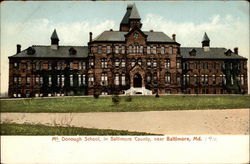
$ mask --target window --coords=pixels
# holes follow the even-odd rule
[[[196,62],[194,63],[193,64],[194,69],[197,69],[197,63]]]
[[[30,76],[26,76],[26,85],[30,85]]]
[[[52,84],[52,76],[50,74],[48,77],[48,85],[51,86]]]
[[[179,69],[180,69],[180,60],[177,60],[176,63],[176,68]]]
[[[70,86],[72,87],[74,83],[73,82],[73,75],[70,75]]]
[[[48,70],[52,70],[52,63],[50,61],[48,64]]]
[[[208,84],[208,75],[205,75],[205,84]]]
[[[18,84],[18,77],[14,76],[13,78],[13,82],[14,84]]]
[[[232,71],[233,67],[233,63],[230,63],[230,68]]]
[[[57,62],[57,70],[61,70],[62,68],[62,63],[61,62]]]
[[[36,76],[35,79],[35,84],[39,84],[39,76]]]
[[[125,46],[122,46],[121,49],[121,53],[124,54],[125,54]]]
[[[156,47],[154,45],[152,48],[152,53],[155,54],[156,54]]]
[[[135,59],[132,59],[131,64],[132,67],[136,66],[135,65]]]
[[[62,88],[65,84],[65,80],[64,75],[61,75],[61,82]]]
[[[151,83],[151,75],[152,74],[148,73],[146,78],[147,82],[147,83]]]
[[[235,84],[234,83],[234,79],[232,74],[231,76],[231,85]]]
[[[202,75],[201,76],[201,80],[200,80],[202,85],[203,83],[204,85],[205,78],[204,77],[206,76]]]
[[[240,75],[240,84],[243,85],[244,85],[244,75]]]
[[[60,75],[57,75],[57,86],[60,86]]]
[[[165,54],[165,47],[161,47],[161,54]]]
[[[115,85],[119,85],[119,74],[115,74]]]
[[[36,68],[35,66],[36,70],[40,70],[40,62],[36,62]]]
[[[82,75],[78,75],[78,86],[81,86],[82,84]]]
[[[151,50],[150,46],[147,46],[147,54],[150,54],[150,50]]]
[[[142,60],[140,59],[138,59],[138,65],[141,65],[142,64]]]
[[[108,59],[105,58],[101,59],[101,68],[107,68],[107,60]]]
[[[115,67],[119,67],[120,65],[120,60],[119,59],[115,59]]]
[[[153,79],[154,83],[157,84],[158,82],[157,74],[155,73],[154,72]]]
[[[72,71],[73,67],[73,62],[70,62],[70,68]]]
[[[169,47],[169,54],[173,54],[173,47]]]
[[[153,61],[153,67],[156,68],[157,66],[157,62],[155,58]]]
[[[85,85],[86,83],[86,75],[82,75],[82,84]]]
[[[166,62],[165,68],[168,69],[170,69],[170,59],[167,59]]]
[[[214,84],[216,84],[216,77],[213,73],[212,78],[213,85]]]
[[[143,53],[143,46],[141,44],[140,48],[139,53]]]
[[[121,78],[122,82],[122,85],[125,86],[126,84],[126,77],[124,73],[122,75],[122,80]]]
[[[94,75],[93,74],[89,74],[88,80],[90,85],[93,85],[94,83]]]
[[[84,61],[80,61],[79,64],[79,70],[83,70],[86,69],[86,63]]]
[[[125,59],[122,59],[121,63],[121,67],[124,68],[126,67],[126,63]]]
[[[111,46],[107,46],[107,48],[106,53],[109,54],[111,53]]]
[[[30,70],[31,68],[31,62],[27,62],[27,70]]]
[[[197,75],[195,74],[193,78],[194,78],[193,81],[195,86],[198,82]]]
[[[115,53],[118,54],[119,52],[119,46],[115,46]]]
[[[203,69],[208,69],[208,63],[206,62],[201,64],[203,64]]]
[[[224,61],[221,65],[221,69],[224,70],[225,69],[225,65]]]
[[[177,75],[176,80],[177,81],[177,85],[180,85],[181,83],[181,79],[180,75]]]
[[[186,75],[183,75],[183,85],[186,85],[186,79],[187,81],[186,76]]]
[[[224,78],[222,78],[224,86],[225,84],[226,86],[226,77],[223,73],[222,77]]]
[[[91,69],[94,65],[94,60],[93,59],[89,59],[89,66]]]
[[[188,75],[186,75],[186,80],[188,86],[190,83],[190,76]]]
[[[101,76],[101,85],[105,85],[104,86],[108,85],[108,78],[107,73],[102,73]]]
[[[133,49],[131,45],[129,47],[129,53],[132,53],[132,49]]]
[[[149,58],[147,61],[147,67],[151,67],[151,60]]]
[[[165,76],[165,82],[166,84],[170,84],[171,80],[171,74],[170,73],[166,73]]]
[[[101,54],[102,52],[102,46],[98,46],[98,54]]]

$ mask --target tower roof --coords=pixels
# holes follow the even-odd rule
[[[138,11],[135,4],[133,4],[132,7],[131,13],[129,18],[132,19],[141,19]]]
[[[206,41],[210,41],[209,37],[207,36],[206,31],[203,37],[202,42]]]
[[[121,22],[121,24],[127,24],[129,23],[129,19],[141,19],[138,11],[135,5],[136,4],[128,4],[127,7],[127,11],[124,16]]]
[[[51,36],[51,39],[55,39],[59,40],[56,30],[55,28]]]

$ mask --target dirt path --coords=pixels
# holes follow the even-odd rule
[[[124,130],[146,132],[159,134],[172,135],[206,135],[211,134],[215,135],[234,134],[249,134],[249,109],[229,109],[225,110],[205,110],[167,111],[138,112],[116,112],[94,113],[20,113],[1,113],[1,122],[30,123],[35,124],[37,123],[47,125],[53,125],[57,124],[62,125],[69,125],[79,127]]]

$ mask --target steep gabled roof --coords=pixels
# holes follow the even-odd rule
[[[133,5],[129,4],[128,4],[126,13],[125,14],[120,24],[127,24],[129,23],[129,19],[141,19],[138,11],[134,3]]]
[[[138,11],[135,4],[133,4],[130,16],[129,18],[132,19],[141,19]]]
[[[59,39],[55,28],[51,36],[51,40],[52,39],[60,40]]]
[[[121,42],[125,42],[125,35],[129,32],[117,31],[105,31],[99,35],[95,38],[94,37],[93,42],[95,41],[99,41],[103,42],[106,41]],[[148,36],[147,38],[147,42],[166,42],[177,43],[177,42],[173,40],[164,33],[162,32],[158,32],[142,31],[144,34]]]
[[[15,55],[8,57],[11,58],[84,58],[88,57],[88,47],[86,46],[59,46],[59,48],[57,50],[51,49],[51,46],[33,45],[33,46],[26,49]],[[70,52],[69,50],[73,48],[76,52],[74,55],[70,54]],[[34,51],[34,53],[30,54],[27,53],[29,49],[33,49]]]
[[[202,42],[206,41],[210,41],[209,37],[207,36],[206,31],[203,37]]]
[[[128,24],[129,22],[129,18],[131,14],[132,6],[133,5],[128,5],[127,8],[127,10],[121,22],[121,24]]]
[[[248,59],[246,58],[241,56],[233,53],[229,56],[225,54],[225,50],[226,51],[228,50],[224,48],[209,48],[209,51],[204,51],[204,49],[200,47],[180,47],[181,55],[183,58],[184,59]],[[196,56],[190,55],[190,50],[192,50],[192,49],[196,50]]]

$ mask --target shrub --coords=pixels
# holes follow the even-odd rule
[[[118,105],[120,102],[120,97],[118,95],[114,95],[112,98],[112,103],[113,101],[114,105]]]
[[[128,102],[132,102],[132,96],[128,95],[130,96],[126,97],[125,101]]]
[[[100,94],[96,92],[95,92],[93,96],[94,96],[95,99],[98,99]]]

